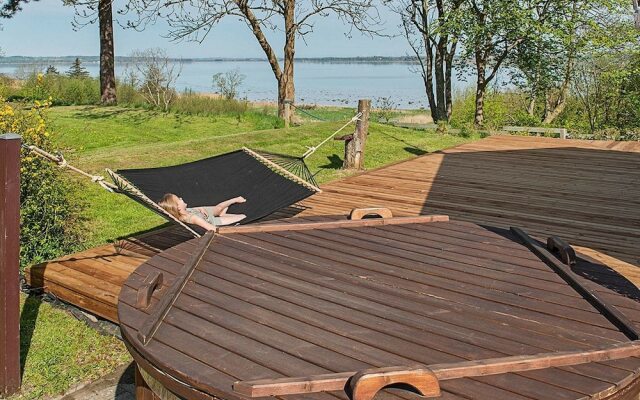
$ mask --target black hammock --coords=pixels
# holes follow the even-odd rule
[[[167,193],[172,193],[182,197],[189,207],[210,206],[237,196],[246,197],[246,203],[231,205],[229,212],[247,215],[239,224],[249,223],[302,200],[319,191],[318,186],[302,158],[263,152],[258,152],[244,148],[236,151],[184,164],[166,167],[139,169],[127,169],[109,172],[119,189],[135,198],[140,197],[140,193],[156,204]]]
[[[54,155],[35,146],[23,144],[24,148],[63,167],[90,178],[109,191],[116,191],[124,194],[169,220],[183,227],[195,236],[200,236],[197,232],[161,208],[157,203],[166,193],[172,193],[181,197],[191,207],[214,205],[239,195],[246,198],[246,203],[232,205],[228,212],[247,215],[239,224],[246,224],[266,216],[278,210],[292,205],[320,191],[317,183],[303,160],[310,155],[353,122],[358,121],[363,113],[359,113],[316,146],[311,147],[300,157],[253,150],[247,148],[185,164],[166,167],[141,169],[107,170],[115,185],[106,182],[103,177],[92,175],[67,163],[62,154]]]

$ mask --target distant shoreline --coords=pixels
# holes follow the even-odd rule
[[[295,59],[295,62],[345,64],[415,64],[416,60],[412,57],[405,56],[401,57],[370,56],[368,57],[303,57]],[[77,58],[86,63],[99,63],[99,56],[71,56],[49,57],[13,56],[4,56],[0,58],[0,65],[4,64],[19,65],[24,64],[24,65],[44,63],[71,63]],[[266,62],[265,58],[231,58],[208,57],[204,58],[170,58],[170,61],[186,63],[213,62]],[[126,62],[133,61],[134,58],[126,56],[116,56],[116,62]]]

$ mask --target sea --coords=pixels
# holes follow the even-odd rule
[[[359,99],[371,99],[374,107],[387,103],[399,109],[413,109],[428,108],[423,81],[418,69],[418,65],[404,62],[343,62],[305,61],[295,63],[296,103],[336,106],[356,106]],[[222,61],[197,61],[181,62],[181,72],[174,86],[180,91],[191,90],[195,92],[208,93],[217,91],[213,84],[213,74],[236,70],[245,77],[239,89],[239,97],[256,102],[274,102],[277,98],[277,84],[268,62],[255,60],[224,60]],[[63,72],[69,70],[70,62],[44,62],[39,64],[35,63],[0,63],[0,73],[18,77],[23,77],[34,71],[44,71],[49,64],[54,65],[58,71]],[[471,87],[474,81],[472,75],[464,78],[454,74],[453,93],[460,93]],[[86,62],[82,64],[92,76],[98,76],[100,66],[95,62]],[[116,75],[122,77],[127,68],[125,63],[116,64]]]

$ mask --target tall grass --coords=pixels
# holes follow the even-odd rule
[[[241,101],[233,99],[228,99],[221,97],[214,97],[202,95],[188,90],[175,98],[174,102],[170,105],[169,110],[173,112],[184,113],[192,115],[199,115],[203,116],[208,115],[243,114],[249,110],[249,103],[246,101]]]

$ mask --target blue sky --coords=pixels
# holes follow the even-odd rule
[[[87,26],[78,31],[74,31],[71,24],[74,14],[74,8],[62,6],[62,0],[43,0],[24,5],[24,10],[12,19],[1,21],[0,46],[4,55],[41,56],[98,55],[98,35],[97,24]],[[215,27],[203,43],[184,41],[178,43],[172,42],[163,36],[167,31],[167,26],[161,23],[147,28],[144,33],[122,28],[114,23],[115,35],[115,55],[126,56],[134,50],[155,47],[164,48],[171,57],[263,57],[264,53],[251,33],[244,23],[229,18]],[[403,38],[367,37],[356,32],[351,39],[344,36],[348,29],[332,15],[331,17],[316,19],[315,31],[306,37],[306,42],[298,40],[296,50],[296,57],[319,57],[334,56],[338,57],[379,55],[384,56],[403,56],[407,54],[408,47]],[[381,9],[381,14],[385,21],[385,30],[390,34],[397,31],[398,18],[388,11]],[[280,50],[282,46],[281,33],[271,33],[272,46]],[[121,3],[115,0],[115,9]]]

